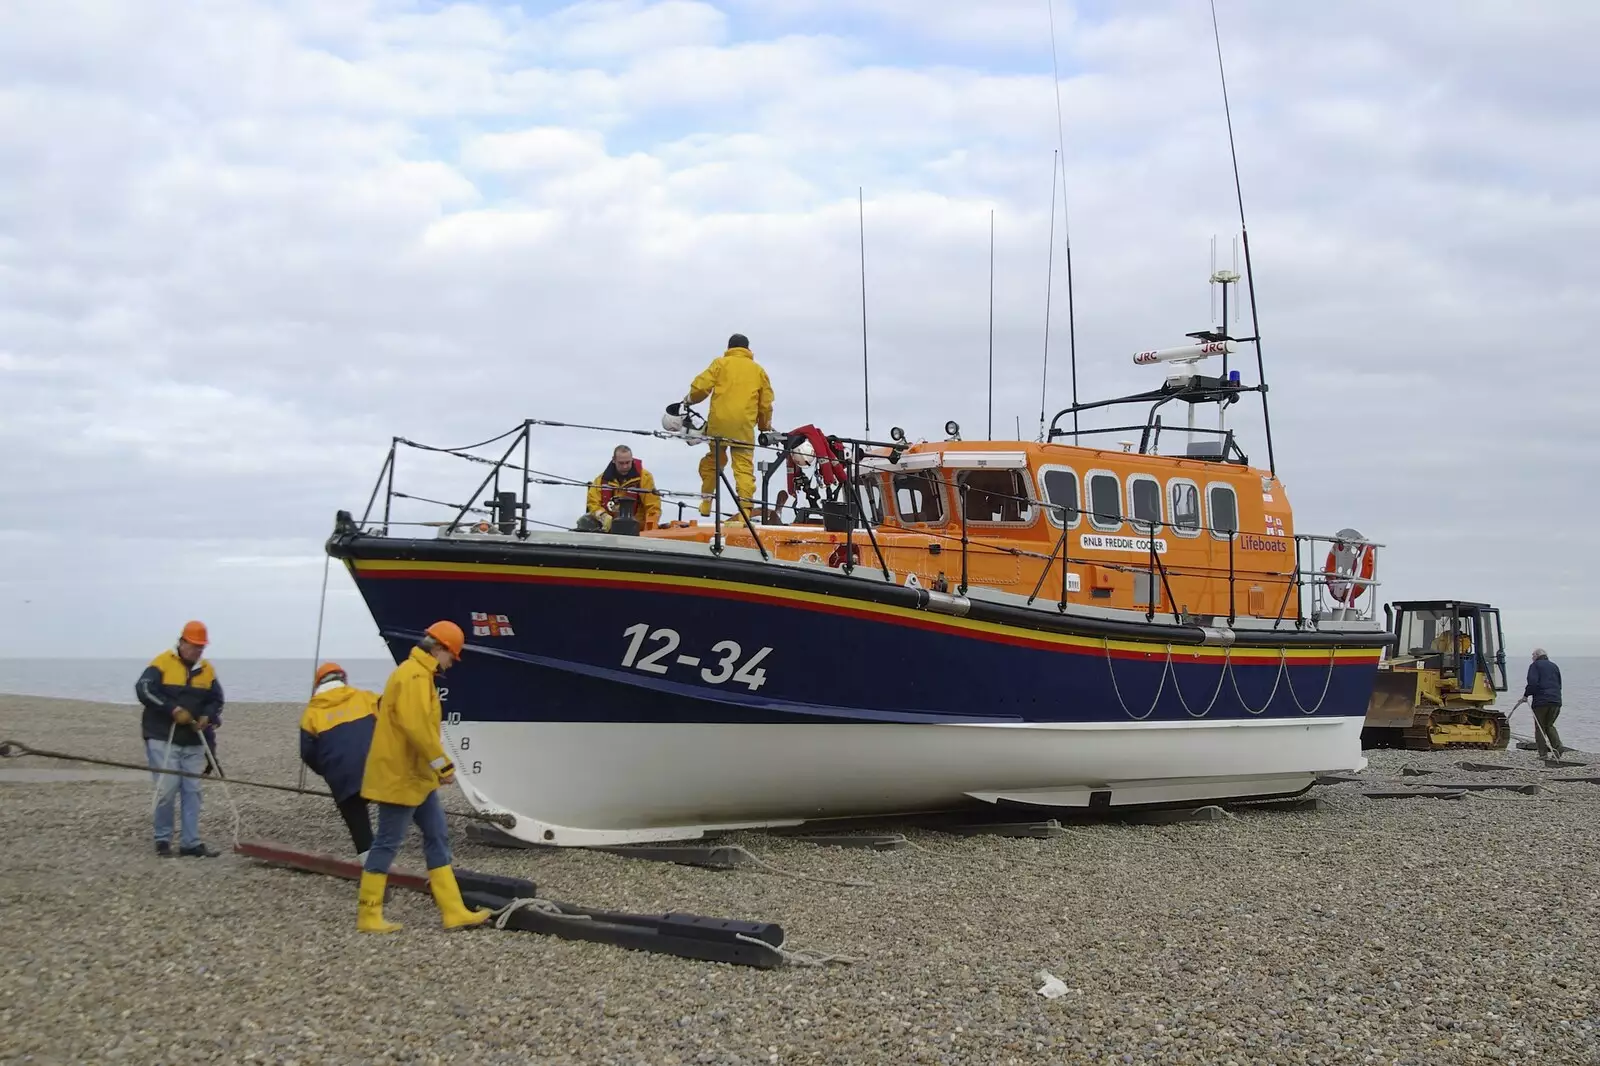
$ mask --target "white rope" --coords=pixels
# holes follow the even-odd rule
[[[783,959],[786,965],[809,967],[817,967],[830,964],[847,965],[862,961],[858,958],[840,954],[779,947],[742,933],[735,933],[735,937],[741,941],[777,951]]]
[[[526,909],[536,910],[552,916],[576,920],[591,920],[591,915],[575,914],[568,914],[552,901],[538,897],[520,897],[514,899],[494,913],[494,925],[496,929],[504,930],[510,917],[519,910]]]
[[[735,846],[733,850],[739,852],[755,866],[768,872],[797,879],[848,887],[869,888],[874,887],[873,883],[851,879],[836,879],[813,875],[777,867],[756,856],[743,847]]]

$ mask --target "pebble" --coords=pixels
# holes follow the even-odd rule
[[[1551,785],[1537,795],[1476,791],[1459,800],[1366,801],[1358,783],[1317,788],[1322,812],[1232,810],[1223,821],[1160,826],[1080,825],[1056,841],[952,836],[900,826],[915,847],[886,853],[815,847],[755,832],[728,838],[783,870],[871,884],[855,889],[755,870],[709,871],[572,851],[501,851],[470,844],[452,819],[458,865],[533,878],[550,897],[634,912],[677,910],[782,923],[792,946],[848,954],[854,965],[758,971],[486,929],[445,934],[427,897],[399,891],[387,911],[407,928],[387,938],[357,935],[352,882],[265,867],[231,853],[213,860],[155,859],[150,846],[148,783],[124,781],[0,780],[0,1062],[643,1064],[900,1063],[1567,1063],[1600,1062],[1599,785]],[[134,762],[142,756],[135,708],[0,695],[0,739]],[[221,738],[223,764],[240,777],[294,783],[299,706],[230,706]],[[245,836],[342,854],[350,849],[332,802],[236,787]],[[1512,764],[1506,779],[1549,781],[1531,754],[1372,752],[1365,778],[1421,787],[1401,767],[1436,767],[1457,778],[1460,760]],[[232,822],[222,787],[206,781],[203,830],[214,847],[232,845]],[[1048,1001],[1036,993],[1040,969],[1058,976],[1072,992]],[[419,841],[411,839],[400,863],[420,866]],[[25,758],[6,767],[61,765]]]

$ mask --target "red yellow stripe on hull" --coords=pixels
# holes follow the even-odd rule
[[[1146,641],[1051,633],[968,618],[959,618],[873,602],[718,579],[658,574],[606,572],[576,568],[499,564],[367,559],[348,562],[356,577],[373,580],[458,581],[556,585],[676,593],[701,597],[780,605],[820,613],[884,621],[931,631],[959,634],[976,639],[1038,649],[1107,655],[1116,658],[1146,660],[1167,655],[1192,662],[1270,664],[1285,660],[1290,666],[1369,665],[1379,662],[1380,648],[1285,648],[1268,646],[1202,647]],[[1250,640],[1250,631],[1241,631],[1238,639]]]

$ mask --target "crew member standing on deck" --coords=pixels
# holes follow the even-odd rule
[[[349,685],[345,671],[336,663],[321,664],[315,674],[313,695],[300,722],[300,756],[306,766],[325,780],[347,827],[360,862],[365,862],[373,841],[368,802],[361,794],[365,766],[375,727],[378,695]]]
[[[224,697],[212,665],[202,657],[209,640],[206,628],[199,620],[186,623],[174,648],[158,654],[136,682],[135,691],[142,708],[141,729],[148,763],[153,770],[174,770],[197,775],[208,769],[207,736],[219,725]],[[153,815],[155,851],[161,857],[171,857],[175,801],[181,792],[181,829],[179,854],[186,857],[214,857],[219,854],[200,839],[201,788],[199,778],[157,772],[155,778],[156,798]]]
[[[1562,682],[1559,667],[1550,660],[1544,649],[1538,648],[1532,652],[1524,694],[1513,707],[1513,711],[1525,702],[1532,701],[1532,712],[1536,720],[1536,744],[1540,758],[1559,757],[1567,751],[1562,745],[1555,726],[1562,704]]]
[[[720,470],[725,463],[727,452],[731,452],[736,493],[749,505],[756,493],[753,459],[753,448],[757,430],[771,431],[774,393],[767,372],[754,360],[746,336],[734,333],[729,339],[727,350],[710,364],[692,383],[686,402],[691,405],[711,396],[705,434],[737,443],[709,442],[708,452],[699,465],[702,484],[701,516],[709,516]]]
[[[489,910],[466,910],[453,870],[444,813],[437,789],[454,781],[455,767],[441,746],[441,706],[435,676],[455,663],[463,653],[464,633],[457,624],[443,619],[429,626],[420,642],[390,676],[379,703],[372,741],[365,764],[361,794],[379,805],[376,837],[364,863],[358,897],[358,930],[365,932],[394,933],[401,925],[384,920],[382,909],[387,874],[404,840],[407,826],[414,822],[421,831],[430,887],[446,929],[480,925],[492,915]]]

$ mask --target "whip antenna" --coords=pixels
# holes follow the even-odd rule
[[[1045,411],[1048,368],[1051,292],[1053,273],[1054,230],[1056,197],[1059,157],[1059,149],[1053,154],[1049,254],[1047,261],[1047,280],[1044,337],[1043,364],[1041,380],[1040,439],[1044,437],[1046,415]]]
[[[1053,76],[1058,128],[1058,149],[1061,161],[1063,225],[1064,230],[1067,295],[1069,310],[1069,355],[1075,440],[1078,429],[1078,397],[1076,363],[1074,291],[1069,219],[1065,175],[1064,127],[1057,56],[1054,16],[1054,0],[1046,0],[1049,14]],[[1044,414],[1042,402],[1041,407],[1041,440],[1043,437]]]
[[[1249,245],[1238,162],[1227,91],[1215,0],[1210,0],[1210,4],[1221,88],[1223,96],[1233,174],[1240,219],[1246,283],[1252,312],[1252,328],[1254,335],[1250,340],[1255,348],[1258,367],[1258,377],[1269,462],[1269,472],[1275,476],[1275,463],[1263,359],[1260,344],[1260,332]],[[1222,327],[1226,333],[1226,322]]]
[[[861,297],[862,315],[863,377],[864,421],[865,430],[864,436],[870,438],[870,393],[868,369],[866,285],[864,243],[864,191],[858,186],[858,211],[860,242]]]
[[[988,347],[988,439],[993,440],[993,393],[994,349],[994,255],[995,233],[995,211],[991,209],[989,272],[989,322]]]

